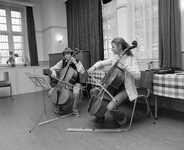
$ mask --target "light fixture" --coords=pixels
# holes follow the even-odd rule
[[[61,43],[63,38],[63,36],[60,36],[59,41],[59,43]]]
[[[62,35],[58,35],[57,38],[57,40],[60,44],[62,42],[63,38],[63,36]]]

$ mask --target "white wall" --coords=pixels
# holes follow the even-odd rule
[[[43,77],[49,84],[50,81],[48,76],[43,75],[43,69],[45,69],[48,67],[42,67],[39,66],[35,67],[25,67],[5,68],[1,68],[1,72],[3,72],[8,71],[9,73],[10,79],[10,83],[11,81],[13,91],[13,95],[17,95],[21,94],[34,92],[43,90],[43,88],[39,87],[38,87],[29,79],[25,73],[25,72],[29,72],[34,74],[35,75],[39,75]],[[9,96],[9,87],[5,87],[7,88],[0,88],[0,97]]]
[[[49,59],[48,54],[61,52],[64,48],[68,46],[67,28],[66,11],[66,7],[65,2],[64,4],[62,0],[41,0],[41,3],[30,2],[24,3],[25,2],[20,2],[20,4],[25,5],[32,6],[33,8],[33,13],[34,17],[36,34],[38,59],[40,60],[38,61],[48,61]],[[63,37],[63,40],[60,44],[57,39],[58,35]],[[12,3],[16,3],[13,0]],[[27,51],[28,55],[29,57],[29,51],[28,53]]]
[[[67,37],[67,30],[66,11],[66,7],[62,0],[42,0],[40,4],[39,3],[29,2],[26,3],[22,2],[17,3],[18,4],[26,6],[32,6],[33,8],[33,12],[35,24],[36,36],[38,53],[38,57],[39,61],[49,61],[48,54],[53,53],[61,52],[68,44]],[[48,76],[44,76],[43,73],[43,69],[45,69],[49,67],[47,66],[43,66],[33,67],[27,66],[29,67],[17,67],[13,68],[9,67],[5,68],[0,68],[1,71],[8,71],[10,75],[10,80],[12,84],[13,90],[13,95],[15,95],[27,93],[34,92],[42,90],[42,88],[40,88],[34,85],[31,81],[25,74],[25,72],[31,72],[35,74],[42,75],[49,81],[49,80]],[[9,88],[2,89],[1,87],[0,92],[0,97],[7,96],[9,95]],[[60,44],[57,40],[57,36],[62,34],[63,38],[63,40]],[[12,3],[16,3],[16,2],[12,1]]]
[[[128,40],[128,31],[127,16],[127,5],[126,0],[117,0],[117,19],[118,35],[119,37],[123,37],[127,42]]]
[[[43,47],[43,59],[44,61],[48,61],[49,59],[48,54],[52,53],[56,53],[60,52],[64,50],[64,48],[68,46],[67,33],[67,28],[66,11],[66,7],[64,2],[60,0],[51,0],[53,1],[47,0],[42,0],[41,4],[41,13],[42,19],[41,17],[42,25],[42,29]],[[58,42],[58,36],[62,36],[63,38],[62,43]]]

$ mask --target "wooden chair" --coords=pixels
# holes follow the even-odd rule
[[[147,116],[149,116],[149,112],[151,116],[154,124],[156,123],[151,111],[148,101],[148,96],[149,98],[152,89],[153,77],[153,72],[151,71],[141,71],[141,76],[139,80],[135,80],[135,84],[137,88],[138,94],[138,98],[133,101],[134,103],[132,112],[129,126],[128,130],[130,131],[131,129],[131,127],[134,115],[137,102],[139,98],[144,98],[145,101],[147,106]]]
[[[12,89],[11,82],[9,80],[9,72],[0,72],[0,88],[9,87],[10,87],[10,96],[13,101],[12,93]]]
[[[81,86],[82,84],[81,89],[82,89],[81,92],[81,96],[83,100],[85,98],[84,93],[85,92],[87,96],[88,99],[90,96],[88,90],[87,86],[88,88],[88,83],[86,82],[87,83],[81,82]]]

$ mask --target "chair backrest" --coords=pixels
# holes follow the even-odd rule
[[[136,80],[135,79],[135,84],[137,88],[141,88],[150,89],[151,90],[152,89],[153,79],[153,72],[151,71],[141,71],[141,75],[140,79]]]
[[[9,72],[0,72],[0,85],[4,85],[9,84]]]

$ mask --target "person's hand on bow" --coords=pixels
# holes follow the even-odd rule
[[[52,70],[51,77],[56,78],[56,71]]]
[[[97,67],[94,66],[90,67],[87,71],[89,75],[93,73],[96,69],[96,68]]]

